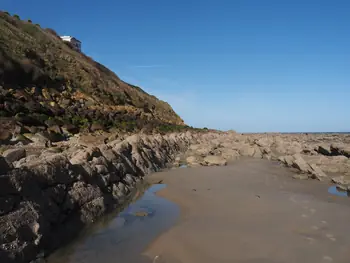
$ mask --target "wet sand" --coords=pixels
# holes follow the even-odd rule
[[[315,181],[302,181],[293,179],[291,171],[275,163],[263,160],[248,159],[239,161],[226,167],[214,167],[178,169],[151,175],[150,180],[162,180],[168,186],[158,194],[178,204],[181,209],[181,215],[176,225],[153,241],[143,255],[151,259],[160,255],[156,262],[177,263],[241,263],[306,262],[311,263],[330,262],[345,263],[350,261],[350,237],[349,233],[350,219],[350,199],[346,197],[333,196],[328,191],[329,184]]]

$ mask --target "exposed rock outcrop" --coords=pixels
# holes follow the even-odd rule
[[[28,262],[34,259],[37,253],[42,249],[47,250],[53,249],[76,231],[117,206],[123,204],[129,194],[135,186],[145,175],[163,168],[174,159],[176,153],[186,150],[190,143],[196,141],[196,135],[189,133],[161,135],[133,135],[118,143],[101,145],[96,147],[82,149],[71,152],[58,153],[50,155],[42,155],[27,162],[18,162],[15,169],[4,158],[0,158],[1,171],[0,180],[0,262]],[[19,160],[17,156],[10,161]]]
[[[264,158],[277,161],[297,171],[293,178],[305,180],[312,179],[332,181],[344,189],[350,189],[350,162],[347,151],[350,141],[349,135],[296,134],[251,134],[247,135],[228,132],[217,132],[195,133],[188,132],[166,135],[134,135],[124,138],[120,136],[110,136],[107,143],[95,146],[79,145],[79,136],[73,141],[68,149],[62,152],[53,148],[46,148],[37,154],[27,147],[26,155],[16,155],[11,159],[0,158],[1,177],[0,182],[0,262],[30,262],[41,249],[51,249],[60,245],[61,241],[67,238],[64,233],[72,233],[124,202],[135,186],[146,175],[164,168],[174,160],[177,166],[186,161],[189,167],[217,165],[225,165],[240,158]]]

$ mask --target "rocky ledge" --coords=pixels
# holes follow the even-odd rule
[[[16,148],[5,151],[0,161],[0,262],[29,262],[35,259],[40,252],[53,250],[70,238],[85,225],[106,213],[123,204],[132,190],[145,175],[163,168],[172,161],[177,153],[185,150],[192,143],[196,141],[196,135],[189,133],[147,136],[143,135],[134,135],[95,147],[74,147],[62,153],[47,150],[39,155],[27,155],[23,148]]]
[[[296,171],[294,178],[303,180],[312,179],[316,179],[322,181],[331,181],[338,184],[339,188],[350,192],[350,134],[239,134],[232,132],[227,133],[208,133],[202,136],[197,144],[191,144],[189,148],[184,155],[180,156],[176,159],[176,166],[185,163],[191,167],[217,165],[225,165],[229,162],[245,157],[260,158],[277,161],[286,166]]]
[[[164,135],[135,135],[110,141],[98,146],[72,145],[60,153],[54,148],[42,148],[39,153],[24,147],[19,147],[6,150],[0,160],[0,262],[29,262],[35,259],[40,252],[54,249],[73,236],[84,226],[106,213],[125,203],[132,190],[148,174],[166,167],[172,163],[175,167],[186,163],[189,167],[202,166],[225,165],[241,158],[263,158],[276,161],[296,171],[295,179],[315,179],[337,183],[341,189],[350,191],[350,135],[340,134],[240,134],[233,132],[209,132],[203,133],[187,132]]]

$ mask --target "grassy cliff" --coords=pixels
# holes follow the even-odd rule
[[[184,126],[184,122],[174,111],[169,104],[145,92],[140,88],[129,84],[123,81],[110,70],[82,53],[76,51],[61,40],[53,29],[45,29],[31,21],[23,21],[17,15],[12,16],[6,12],[0,12],[0,115],[2,119],[14,120],[28,127],[42,127],[49,128],[53,126],[83,129],[101,129],[116,128],[121,130],[136,131],[142,129],[151,130],[158,129],[165,130],[180,129]]]

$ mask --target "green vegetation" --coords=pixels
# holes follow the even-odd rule
[[[78,116],[76,116],[72,118],[71,121],[72,124],[79,127],[84,128],[88,127],[89,123],[89,120],[85,118],[82,118]]]
[[[19,15],[10,16],[8,12],[0,12],[0,87],[0,105],[6,105],[1,107],[0,116],[9,118],[17,116],[17,120],[32,125],[42,125],[48,121],[50,125],[56,123],[72,124],[78,127],[85,128],[97,122],[107,128],[114,128],[131,132],[139,130],[167,132],[180,131],[191,128],[183,125],[183,121],[173,110],[170,105],[145,92],[140,88],[129,84],[121,80],[110,70],[84,54],[72,50],[70,43],[63,42],[55,30],[47,28],[41,28],[39,24],[34,24],[31,20],[21,21]]]

